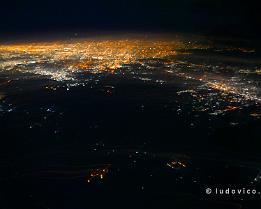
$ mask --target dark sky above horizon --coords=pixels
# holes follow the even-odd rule
[[[7,33],[16,34],[30,33],[37,31],[70,31],[93,30],[111,31],[115,30],[136,31],[157,31],[180,32],[205,33],[228,35],[251,35],[256,36],[261,34],[260,23],[261,17],[260,8],[256,1],[250,0],[246,1],[234,0],[172,0],[117,0],[113,1],[99,0],[90,1],[78,0],[69,1],[55,0],[41,0],[37,1],[33,0],[9,0],[1,3],[0,12],[0,32],[3,34]]]

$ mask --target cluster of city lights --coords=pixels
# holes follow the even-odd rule
[[[109,172],[109,168],[111,167],[110,163],[109,165],[105,165],[98,168],[91,169],[86,176],[86,179],[88,183],[89,183],[94,180],[97,179],[103,179]]]
[[[11,67],[17,65],[23,65],[34,64],[39,65],[49,63],[59,63],[64,68],[72,70],[76,70],[80,69],[85,70],[92,69],[105,70],[109,70],[113,71],[119,68],[123,65],[140,62],[144,59],[152,58],[153,59],[176,55],[175,49],[184,47],[183,43],[179,41],[159,41],[137,40],[100,40],[96,41],[80,40],[82,41],[64,42],[36,43],[24,44],[0,45],[0,51],[3,55],[3,61],[1,64],[2,67]]]
[[[116,73],[133,79],[138,79],[145,83],[149,83],[153,82],[159,85],[167,84],[178,79],[182,79],[186,82],[193,82],[197,80],[198,84],[178,92],[178,95],[189,94],[193,97],[192,107],[194,111],[206,111],[213,115],[221,114],[239,109],[239,107],[249,102],[260,104],[261,99],[259,93],[258,81],[253,80],[253,76],[260,76],[260,67],[250,68],[245,68],[229,65],[225,66],[213,65],[205,63],[196,63],[189,59],[193,54],[193,50],[209,50],[212,46],[208,44],[200,44],[196,42],[189,42],[179,39],[153,39],[124,39],[98,40],[77,39],[68,41],[45,42],[14,44],[2,44],[0,47],[0,71],[9,72],[29,73],[34,75],[45,76],[55,81],[70,82],[70,86],[76,86],[93,79],[97,82],[102,81],[101,73]],[[244,53],[254,53],[255,49],[249,49],[228,47],[221,50]],[[96,74],[95,77],[81,77],[81,82],[75,75],[80,72],[87,72],[92,74]],[[45,88],[56,90],[58,87],[48,86]],[[230,76],[229,73],[234,74],[234,76]],[[185,60],[179,58],[183,56]],[[214,105],[211,101],[216,101]],[[3,96],[0,95],[0,101]],[[249,74],[252,76],[248,79]]]

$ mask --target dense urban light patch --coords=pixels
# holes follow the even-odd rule
[[[249,54],[255,53],[255,49],[228,46],[224,47],[220,47],[214,46],[210,41],[189,41],[181,38],[129,39],[102,39],[98,40],[84,39],[77,39],[66,41],[57,41],[29,43],[7,44],[0,45],[1,58],[0,67],[0,72],[24,73],[39,76],[43,76],[59,82],[65,83],[68,88],[86,84],[91,81],[96,83],[102,81],[104,75],[108,73],[118,75],[125,79],[134,79],[139,80],[145,83],[154,83],[158,85],[170,85],[178,80],[183,79],[185,83],[193,83],[193,85],[175,93],[181,98],[187,95],[192,96],[192,110],[196,112],[206,112],[212,115],[217,115],[238,110],[242,105],[253,104],[259,105],[261,100],[260,97],[258,82],[258,76],[260,76],[260,66],[250,67],[242,67],[235,65],[221,65],[223,64],[212,65],[205,62],[198,63],[194,55],[196,51],[218,53],[235,53],[233,52]],[[46,85],[45,89],[56,90],[58,86]],[[182,110],[177,110],[179,114]]]
[[[78,41],[66,42],[19,44],[11,45],[1,45],[0,50],[3,54],[4,59],[12,58],[16,56],[20,57],[20,59],[13,60],[13,59],[7,61],[0,64],[4,67],[27,64],[38,64],[58,62],[62,62],[63,67],[73,70],[83,69],[114,70],[120,68],[122,65],[140,62],[144,59],[153,58],[153,59],[176,55],[175,49],[184,47],[183,43],[179,41],[159,41],[137,40],[107,40],[91,41],[82,40]]]

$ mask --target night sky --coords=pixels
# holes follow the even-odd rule
[[[221,35],[252,36],[258,36],[261,31],[260,23],[261,17],[260,8],[256,1],[221,0],[217,1],[213,0],[135,0],[117,0],[113,1],[99,0],[90,1],[76,0],[69,1],[55,0],[38,1],[32,0],[13,0],[7,1],[1,3],[0,12],[0,31],[2,35],[9,34],[25,34],[34,32],[63,31],[77,32],[82,31],[96,30],[105,31],[157,31],[178,32],[201,33]]]

